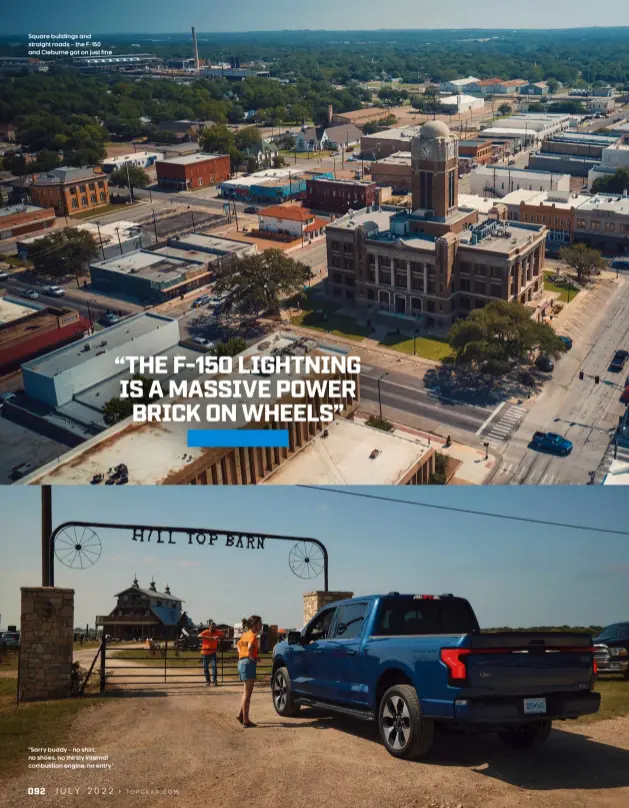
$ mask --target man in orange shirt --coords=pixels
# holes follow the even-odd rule
[[[207,629],[199,633],[198,637],[202,640],[201,653],[203,661],[203,668],[207,686],[213,682],[214,686],[218,686],[217,677],[217,661],[216,656],[220,639],[224,638],[224,633],[217,629],[214,622],[210,621]],[[212,679],[210,679],[209,667],[211,663],[212,669]]]

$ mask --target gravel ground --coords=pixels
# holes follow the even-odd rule
[[[79,713],[70,736],[55,742],[76,747],[96,747],[96,754],[107,755],[114,767],[110,772],[52,771],[25,772],[0,787],[0,806],[16,808],[32,803],[26,789],[46,786],[47,794],[37,798],[37,805],[90,805],[89,787],[112,789],[114,794],[94,797],[100,805],[127,808],[136,806],[196,808],[207,803],[220,808],[252,802],[261,807],[290,806],[294,808],[481,808],[517,808],[521,806],[618,808],[629,804],[629,717],[585,726],[571,724],[569,729],[556,729],[540,753],[510,753],[492,736],[472,738],[439,735],[429,758],[420,762],[402,762],[391,758],[380,744],[375,726],[303,710],[299,719],[282,719],[274,713],[268,686],[255,690],[251,717],[259,726],[245,731],[236,721],[240,694],[239,686],[208,688],[201,686],[170,687],[155,686],[151,693],[114,695],[97,709]],[[79,789],[79,794],[55,795],[56,788]],[[147,790],[152,793],[129,793],[133,790]],[[155,793],[165,790],[178,791],[174,794]]]

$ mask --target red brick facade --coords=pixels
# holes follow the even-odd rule
[[[347,180],[315,179],[306,181],[306,205],[311,208],[332,213],[345,214],[351,209],[356,210],[373,205],[376,201],[376,183]]]
[[[34,232],[53,226],[55,219],[55,210],[52,208],[37,210],[0,217],[0,238],[9,238]]]
[[[188,157],[156,162],[156,167],[158,183],[163,186],[181,190],[187,189],[192,190],[202,187],[212,186],[230,178],[231,172],[230,155],[211,155],[195,154]]]

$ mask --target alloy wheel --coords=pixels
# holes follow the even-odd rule
[[[400,751],[406,747],[410,738],[410,714],[408,706],[402,697],[393,694],[386,702],[382,717],[383,726],[387,742],[392,749]]]
[[[276,708],[279,711],[285,708],[287,700],[287,684],[283,674],[279,672],[274,679],[273,690],[273,696]]]

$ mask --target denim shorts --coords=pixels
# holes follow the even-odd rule
[[[241,681],[256,680],[256,671],[257,663],[249,658],[239,659],[238,666],[239,680]]]

